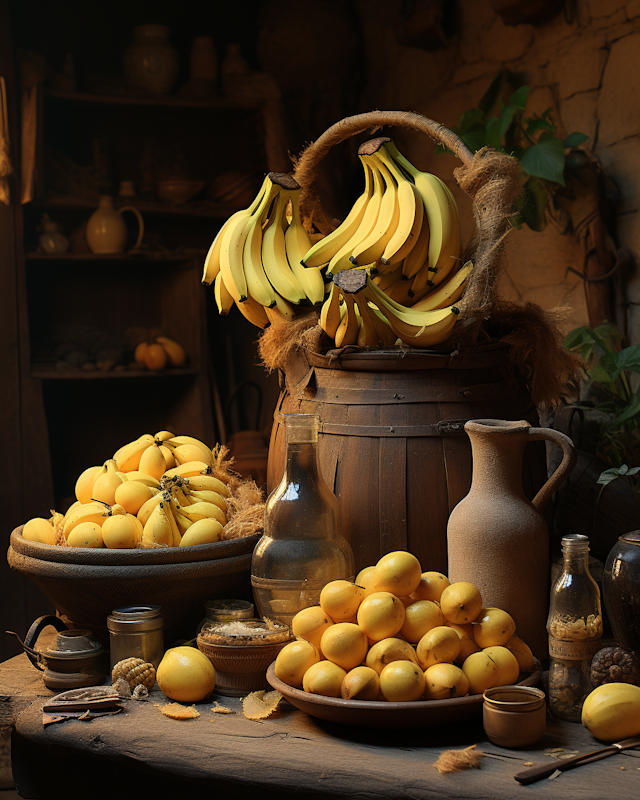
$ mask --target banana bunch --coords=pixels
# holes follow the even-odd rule
[[[79,476],[75,486],[76,500],[64,515],[53,512],[51,519],[35,518],[24,526],[25,538],[47,544],[65,543],[70,546],[124,548],[201,544],[220,540],[227,520],[226,498],[231,494],[224,481],[214,476],[214,458],[212,450],[198,439],[188,436],[177,436],[166,430],[154,435],[145,434],[117,450],[113,457],[100,466],[90,467]]]
[[[202,282],[209,285],[213,283],[215,299],[219,314],[228,314],[234,304],[249,321],[263,329],[275,318],[291,321],[295,316],[297,305],[317,305],[323,302],[325,294],[324,281],[320,269],[303,267],[301,261],[312,245],[311,238],[303,226],[299,208],[300,186],[289,174],[271,172],[267,175],[255,200],[249,207],[233,214],[223,225],[214,240],[205,259]]]

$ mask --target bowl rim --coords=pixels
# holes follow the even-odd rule
[[[23,525],[11,531],[10,546],[16,553],[44,562],[85,565],[106,566],[134,566],[188,563],[224,559],[253,552],[255,546],[261,537],[260,532],[247,537],[230,539],[212,543],[177,547],[141,549],[77,548],[46,544],[27,540],[21,535]]]
[[[281,693],[287,700],[291,699],[294,705],[302,703],[320,707],[331,707],[335,709],[357,709],[362,711],[391,716],[394,713],[424,711],[426,715],[430,710],[437,711],[450,708],[477,707],[480,711],[484,701],[482,693],[456,698],[450,698],[439,700],[424,700],[400,702],[352,700],[328,697],[309,693],[286,684],[275,676],[275,660],[267,668],[267,679],[270,685]],[[532,673],[525,673],[525,677],[515,685],[522,687],[533,686],[542,678],[542,665],[535,658]]]

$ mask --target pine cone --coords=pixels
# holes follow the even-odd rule
[[[123,678],[129,685],[132,691],[139,685],[144,685],[149,691],[153,688],[156,678],[156,669],[151,663],[145,662],[140,658],[131,657],[118,662],[114,667],[112,673],[112,683],[116,683],[119,678]]]
[[[618,646],[604,647],[596,653],[592,661],[590,675],[592,685],[596,687],[606,683],[621,682],[640,685],[640,665],[634,653]]]

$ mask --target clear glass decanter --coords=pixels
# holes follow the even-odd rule
[[[547,625],[550,661],[549,674],[549,707],[556,716],[569,721],[580,722],[582,705],[586,696],[593,688],[590,679],[590,667],[592,658],[601,647],[602,625],[600,591],[589,571],[588,561],[589,541],[586,536],[579,534],[568,534],[562,538],[563,570],[551,588],[550,607]]]
[[[259,615],[290,624],[293,617],[300,609],[319,604],[319,593],[327,582],[337,579],[354,580],[354,557],[350,545],[340,532],[338,500],[323,478],[318,465],[317,448],[319,421],[317,416],[310,414],[287,414],[285,418],[286,449],[284,474],[280,483],[268,497],[265,510],[264,534],[256,546],[252,557],[251,578],[254,597]]]

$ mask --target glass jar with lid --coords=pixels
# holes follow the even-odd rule
[[[325,481],[319,468],[317,454],[319,418],[312,414],[286,414],[285,419],[286,448],[284,473],[280,483],[271,493],[266,503],[263,535],[254,550],[251,568],[252,589],[258,612],[261,616],[277,620],[289,625],[297,612],[303,608],[318,604],[321,590],[328,582],[338,579],[354,580],[354,559],[351,547],[340,531],[340,516],[337,498]]]
[[[582,534],[568,534],[562,538],[563,570],[554,583],[551,591],[547,630],[549,638],[549,707],[555,715],[565,720],[580,722],[582,705],[586,696],[593,688],[589,677],[591,660],[600,647],[603,627],[601,609],[600,591],[588,569],[589,539]]]

